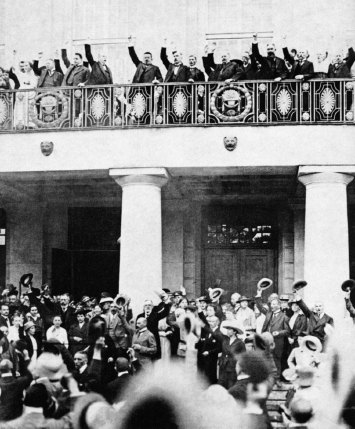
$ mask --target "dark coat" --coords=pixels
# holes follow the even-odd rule
[[[229,337],[222,334],[222,354],[219,360],[219,365],[221,370],[228,372],[235,372],[237,360],[237,356],[246,351],[246,348],[244,342],[238,338],[234,340],[232,344],[229,344]]]
[[[268,332],[272,333],[278,331],[279,335],[274,337],[275,347],[274,351],[274,355],[281,358],[282,352],[284,348],[284,338],[290,335],[290,328],[288,322],[288,317],[281,311],[274,317],[273,311],[268,311],[262,306],[260,297],[256,297],[255,302],[258,308],[261,313],[265,314],[266,317],[262,328],[262,332]]]
[[[246,67],[243,66],[242,69],[244,73],[243,79],[248,80],[255,80],[255,70],[251,63],[248,63]]]
[[[351,74],[350,70],[355,60],[355,53],[353,49],[354,48],[349,48],[349,54],[348,59],[337,67],[333,64],[329,65],[328,73],[328,77],[331,78],[350,78]]]
[[[252,46],[252,55],[250,56],[251,60],[251,64],[253,68],[256,81],[257,80],[269,80],[271,77],[271,71],[268,63],[265,57],[261,56],[258,50],[257,46],[258,45],[253,43]],[[261,65],[258,68],[257,62]]]
[[[289,53],[288,49],[283,47],[283,51],[285,60],[289,62],[292,66],[292,68],[288,75],[289,80],[290,79],[294,79],[297,75],[302,75],[304,76],[304,80],[308,80],[313,77],[314,73],[314,67],[312,62],[305,60],[302,65],[299,61],[295,60]]]
[[[72,306],[68,306],[65,312],[63,311],[61,306],[58,306],[58,312],[57,314],[61,316],[62,320],[62,325],[60,326],[68,331],[73,324],[74,324],[76,319],[75,310]]]
[[[68,58],[66,49],[61,49],[62,59],[67,69],[72,65]],[[87,68],[89,67],[89,63],[87,61],[83,61],[83,66]]]
[[[291,329],[290,336],[290,338],[297,340],[301,333],[306,331],[307,329],[307,319],[304,314],[298,314],[298,315],[295,321],[293,328],[289,328]]]
[[[350,299],[345,298],[347,299],[345,299],[346,307],[349,313],[351,318],[352,318],[354,323],[355,323],[355,309],[352,304],[350,300]]]
[[[54,86],[56,87],[60,87],[62,84],[63,78],[63,74],[59,72],[55,71],[53,72],[54,80]],[[49,70],[45,69],[41,72],[41,74],[38,81],[38,87],[44,87],[44,81],[48,73],[48,71]]]
[[[119,377],[107,384],[104,390],[104,396],[108,402],[112,404],[124,400],[124,393],[128,385],[132,379],[132,375],[128,373],[127,374],[123,374]]]
[[[243,79],[244,74],[242,68],[237,65],[237,64],[233,62],[229,62],[229,63],[225,65],[221,64],[215,64],[213,54],[208,56],[209,66],[214,70],[209,76],[209,81],[224,81],[228,79],[239,80]]]
[[[88,340],[88,322],[84,322],[83,326],[80,328],[78,323],[72,324],[68,332],[69,348],[69,349],[74,357],[75,353],[84,349],[89,345]],[[74,337],[78,337],[82,339],[82,341],[80,342],[74,340]]]
[[[34,60],[33,65],[33,70],[36,75],[39,76],[41,75],[42,71],[46,69],[46,67],[44,66],[39,67],[39,62],[38,60]],[[59,72],[59,73],[63,74],[63,72],[61,68],[59,59],[55,59],[54,62],[55,67],[55,71]]]
[[[23,394],[24,390],[28,388],[32,380],[32,375],[28,372],[23,376],[16,378],[12,376],[6,377],[2,377],[0,380],[1,397],[0,410],[0,421],[7,421],[12,420],[21,416],[23,407]]]
[[[205,82],[205,76],[203,72],[197,68],[195,67],[191,68],[190,69],[190,78],[194,80],[196,82]]]
[[[109,67],[106,65],[108,77],[101,63],[94,60],[91,51],[91,47],[89,44],[85,44],[85,51],[86,57],[91,67],[91,71],[88,79],[85,83],[85,85],[105,85],[113,83],[112,77],[112,73]]]
[[[88,80],[90,73],[88,69],[89,68],[84,67],[83,65],[79,66],[70,65],[66,73],[65,73],[62,86],[68,86],[67,82],[69,77],[72,72],[73,76],[73,82],[72,87],[78,86],[79,83],[82,83]]]
[[[212,56],[212,61],[213,59],[213,54],[211,53],[209,53],[207,57],[202,57],[203,65],[205,72],[207,75],[208,77],[214,70],[210,67],[211,59],[210,57]]]
[[[261,64],[265,64],[265,60],[266,61],[269,69],[269,79],[274,79],[278,77],[281,77],[282,79],[286,79],[287,75],[287,70],[286,66],[284,62],[281,58],[277,57],[262,57],[259,52],[258,45],[257,43],[253,43],[252,46],[252,53],[257,61]],[[275,61],[275,71],[273,72],[271,67],[272,61]]]
[[[203,372],[209,384],[217,384],[217,367],[218,355],[222,350],[222,345],[220,340],[223,336],[219,329],[216,329],[213,334],[209,332],[209,327],[208,327],[202,329],[207,329],[208,334],[206,336],[201,353],[208,352],[208,356],[203,356],[204,364]]]
[[[156,306],[151,313],[147,319],[147,329],[154,335],[156,342],[157,348],[157,352],[154,357],[156,359],[161,359],[161,354],[160,337],[159,335],[158,324],[160,320],[168,316],[170,311],[170,304],[165,304],[162,306]],[[137,316],[136,321],[141,317],[145,317],[145,313],[142,313]]]
[[[0,327],[9,327],[11,326],[11,322],[9,318],[7,320],[2,316],[0,316]]]
[[[156,79],[160,82],[163,82],[163,80],[159,67],[152,64],[148,65],[144,64],[139,59],[137,55],[133,46],[128,48],[130,56],[137,69],[133,78],[132,83],[152,83],[152,81]]]
[[[177,82],[179,83],[184,82],[188,82],[191,76],[189,67],[185,66],[187,65],[180,64],[175,80],[174,79],[174,68],[175,68],[174,64],[170,63],[167,57],[166,50],[167,49],[163,47],[161,50],[161,59],[163,63],[167,70],[167,74],[166,74],[164,82]]]
[[[298,303],[301,309],[305,315],[308,319],[308,327],[307,332],[308,334],[317,337],[323,344],[326,338],[326,334],[324,330],[326,324],[331,324],[329,325],[334,326],[334,322],[332,318],[325,313],[321,319],[317,318],[319,317],[309,309],[302,299]]]

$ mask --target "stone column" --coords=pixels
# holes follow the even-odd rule
[[[152,299],[157,303],[157,297],[153,291],[157,289],[162,289],[162,225],[161,188],[169,181],[169,174],[165,168],[139,168],[135,169],[110,169],[110,174],[122,188],[121,242],[120,257],[119,293],[126,293],[131,297],[134,316],[141,312],[144,300]]]
[[[325,312],[339,322],[346,314],[343,295],[340,287],[342,282],[349,278],[349,255],[348,232],[347,201],[346,187],[353,179],[352,175],[334,172],[320,172],[299,177],[299,179],[306,187],[305,241],[304,277],[308,284],[304,290],[304,300],[309,306],[317,300],[323,300],[325,307]]]

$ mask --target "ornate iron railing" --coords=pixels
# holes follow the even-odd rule
[[[11,91],[0,91],[0,132],[10,132],[67,129],[124,128],[178,126],[238,125],[319,124],[331,123],[354,124],[354,92],[355,82],[351,80],[332,79],[334,80],[288,81],[277,82],[269,81],[251,81],[231,83],[161,84],[156,85],[142,84],[95,87],[46,88]]]

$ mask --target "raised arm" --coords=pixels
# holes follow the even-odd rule
[[[9,71],[9,79],[13,80],[14,84],[15,84],[14,88],[15,90],[19,88],[20,87],[20,83],[18,79],[16,73],[15,75],[14,70],[12,66]]]
[[[89,44],[85,44],[85,54],[89,64],[90,64],[91,68],[95,62],[95,61],[92,55],[91,50],[91,45]]]
[[[130,56],[132,60],[136,67],[138,67],[138,66],[141,62],[138,57],[135,51],[134,46],[133,40],[131,34],[128,38],[128,48]]]
[[[354,63],[355,61],[355,53],[352,47],[348,49],[349,55],[347,60],[346,63],[349,69],[350,71],[350,69]]]
[[[259,63],[262,63],[263,59],[259,51],[258,44],[257,34],[256,33],[253,35],[252,48],[252,54],[255,58],[256,61],[259,61]]]
[[[287,47],[284,47],[283,49],[284,59],[289,62],[289,63],[293,65],[295,61],[295,60],[290,54]]]
[[[67,51],[66,49],[62,49],[61,52],[62,59],[64,64],[67,67],[65,68],[69,68],[71,64],[69,60],[67,55]]]
[[[39,52],[38,55],[37,59],[33,61],[33,69],[34,73],[38,76],[40,76],[41,72],[41,70],[39,68],[39,61],[41,60],[43,53],[44,52]]]
[[[261,291],[258,291],[257,295],[255,297],[255,303],[260,312],[261,313],[265,315],[267,314],[267,310],[263,307],[261,300]]]
[[[311,314],[311,312],[307,305],[305,304],[303,300],[299,297],[298,304],[300,308],[307,318],[310,318]]]
[[[163,63],[167,70],[169,68],[170,64],[166,52],[166,48],[167,40],[165,37],[163,45],[161,49],[161,53],[160,57]]]

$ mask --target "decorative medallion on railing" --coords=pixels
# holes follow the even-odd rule
[[[31,120],[38,128],[60,128],[68,117],[69,105],[67,97],[61,92],[48,92],[38,93],[29,103],[29,112]]]
[[[323,111],[326,115],[329,115],[333,110],[335,106],[335,97],[333,91],[328,88],[326,88],[321,94],[320,101],[321,107]]]
[[[278,111],[283,115],[286,115],[289,111],[291,107],[292,102],[290,94],[287,90],[283,89],[278,93],[276,100],[276,103]]]
[[[146,102],[144,96],[141,94],[143,93],[138,93],[133,97],[132,108],[133,108],[135,112],[135,116],[139,119],[142,117],[146,109]]]
[[[252,96],[248,89],[244,86],[231,83],[216,89],[211,96],[210,103],[211,112],[221,121],[226,122],[237,122],[244,121],[247,116],[251,111],[252,107]]]
[[[101,94],[96,94],[93,98],[91,104],[91,113],[92,115],[96,120],[100,120],[103,116],[105,112],[105,102]]]
[[[180,91],[175,95],[173,102],[173,107],[176,114],[179,118],[183,116],[187,109],[187,99],[185,95]]]

